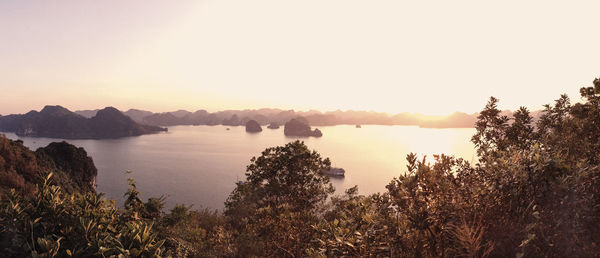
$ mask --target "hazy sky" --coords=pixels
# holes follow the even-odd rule
[[[577,101],[579,87],[591,85],[592,80],[600,75],[600,22],[598,18],[599,1],[459,1],[388,1],[318,0],[286,1],[280,0],[144,1],[42,1],[2,0],[0,4],[0,114],[20,113],[49,104],[60,104],[73,110],[114,106],[121,109],[136,108],[158,111],[207,109],[211,110],[269,107],[328,110],[345,109],[444,114],[455,111],[478,112],[491,94],[501,99],[501,108],[513,109],[521,105],[536,109],[565,93]]]

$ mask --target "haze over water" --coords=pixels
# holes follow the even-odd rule
[[[235,186],[236,182],[245,179],[245,169],[253,156],[259,156],[265,148],[283,145],[297,139],[303,140],[310,148],[316,150],[324,157],[330,157],[333,166],[345,168],[347,175],[343,178],[331,178],[337,193],[342,193],[346,189],[357,184],[362,195],[385,191],[385,187],[391,179],[406,171],[406,155],[411,152],[428,156],[428,160],[433,160],[432,154],[445,153],[471,161],[475,155],[474,145],[469,141],[475,130],[471,128],[449,129],[433,129],[410,126],[390,126],[364,125],[361,129],[346,125],[319,127],[324,136],[320,138],[295,138],[283,136],[283,128],[275,130],[263,128],[263,132],[255,134],[246,133],[243,126],[234,127],[220,126],[181,126],[169,127],[169,132],[151,135],[104,140],[67,140],[72,144],[84,148],[93,159],[98,171],[98,191],[105,193],[108,198],[121,200],[127,189],[126,177],[133,177],[136,181],[143,198],[166,196],[167,209],[178,203],[191,204],[196,208],[222,209],[224,201]],[[23,140],[24,144],[33,150],[62,139],[19,137],[12,133],[6,133],[7,138]],[[132,170],[133,174],[125,175],[125,170]]]

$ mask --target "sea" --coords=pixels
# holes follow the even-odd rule
[[[116,200],[122,205],[124,193],[128,190],[127,178],[134,178],[143,198],[165,196],[167,210],[177,204],[191,205],[195,209],[223,210],[225,201],[238,182],[245,179],[246,168],[253,156],[260,156],[262,151],[269,147],[280,146],[295,140],[303,141],[309,148],[317,151],[324,157],[330,158],[333,167],[344,168],[345,177],[332,177],[331,181],[336,189],[336,194],[343,194],[346,189],[357,185],[361,194],[384,192],[392,179],[407,172],[406,155],[412,152],[433,163],[433,155],[440,154],[452,155],[472,162],[476,157],[474,146],[470,140],[475,132],[474,128],[459,128],[439,129],[405,126],[363,125],[360,129],[353,125],[318,127],[324,135],[320,138],[286,137],[282,129],[264,129],[259,133],[246,133],[244,126],[171,126],[167,132],[126,138],[95,140],[70,140],[47,138],[20,137],[12,133],[4,133],[9,139],[21,139],[32,151],[56,141],[66,141],[76,146],[84,148],[93,160],[98,170],[97,191],[104,193],[107,198]]]

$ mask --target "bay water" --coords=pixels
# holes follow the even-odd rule
[[[331,179],[337,193],[342,193],[346,189],[358,184],[360,194],[368,194],[385,191],[385,186],[395,177],[406,172],[406,155],[412,151],[422,157],[426,155],[428,160],[433,161],[433,155],[442,153],[460,157],[472,162],[475,157],[475,149],[469,138],[476,132],[473,128],[434,129],[411,126],[396,126],[364,125],[360,128],[348,125],[317,127],[324,133],[322,138],[308,138],[286,137],[283,133],[283,128],[273,130],[264,127],[261,133],[247,133],[243,126],[232,127],[226,126],[170,126],[168,132],[143,136],[98,140],[65,140],[73,145],[84,148],[93,159],[98,171],[97,190],[106,194],[106,198],[117,199],[120,204],[128,187],[126,178],[134,177],[143,198],[165,196],[167,209],[179,203],[190,205],[196,208],[222,209],[227,196],[235,187],[236,182],[244,180],[246,167],[253,156],[259,156],[265,148],[283,145],[291,141],[298,140],[304,141],[308,147],[331,159],[332,166],[344,168],[346,172],[345,177]],[[9,138],[22,140],[26,146],[33,150],[63,139],[20,137],[12,133],[4,133]],[[124,171],[133,171],[126,175]]]

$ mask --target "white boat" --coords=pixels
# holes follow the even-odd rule
[[[322,173],[326,175],[333,176],[338,176],[343,177],[345,174],[345,170],[342,168],[338,168],[332,167],[331,169],[327,170],[322,170]]]

